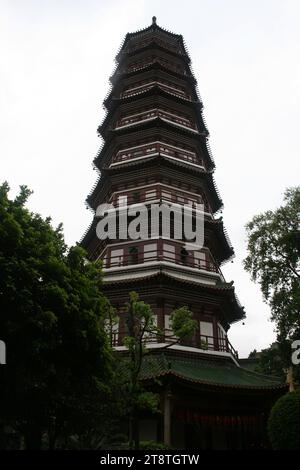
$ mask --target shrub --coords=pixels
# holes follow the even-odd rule
[[[284,449],[300,449],[300,392],[292,392],[283,396],[276,402],[271,411],[268,422],[268,432],[270,441],[274,450]]]

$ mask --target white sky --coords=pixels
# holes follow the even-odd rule
[[[193,68],[205,106],[205,115],[211,137],[210,141],[217,168],[215,176],[225,207],[223,214],[225,224],[236,252],[234,263],[224,266],[223,271],[228,281],[234,279],[237,293],[247,312],[246,325],[238,324],[231,328],[230,339],[243,358],[250,350],[267,347],[274,339],[273,326],[268,320],[270,313],[268,307],[263,303],[259,288],[252,283],[242,267],[242,259],[246,256],[245,224],[256,214],[279,205],[285,188],[299,184],[299,147],[300,73],[299,56],[300,30],[299,26],[300,4],[299,0],[163,0],[0,0],[0,181],[8,180],[14,196],[19,184],[26,184],[35,191],[28,204],[32,210],[46,216],[51,215],[55,225],[63,221],[67,244],[73,244],[80,239],[91,220],[91,214],[85,207],[84,201],[96,179],[91,163],[101,143],[95,131],[103,117],[102,102],[109,90],[108,80],[114,68],[114,58],[126,32],[148,27],[154,14],[159,25],[184,36],[193,64]]]

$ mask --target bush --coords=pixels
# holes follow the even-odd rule
[[[292,392],[283,396],[276,402],[271,411],[268,422],[268,432],[270,441],[274,450],[284,449],[300,449],[300,392]]]

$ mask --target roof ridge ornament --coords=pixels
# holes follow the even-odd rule
[[[153,16],[152,19],[152,25],[156,25],[157,18],[155,17],[157,16]]]

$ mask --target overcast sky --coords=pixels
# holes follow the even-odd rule
[[[109,90],[109,78],[114,68],[114,58],[126,32],[148,27],[154,14],[160,26],[184,36],[205,108],[204,112],[210,133],[210,141],[216,164],[215,179],[225,206],[223,213],[224,222],[236,252],[234,263],[225,265],[222,270],[228,281],[234,280],[237,293],[248,314],[244,325],[238,324],[231,327],[230,340],[243,357],[251,350],[267,347],[274,339],[273,326],[269,320],[270,309],[263,303],[259,288],[253,284],[241,265],[246,253],[245,224],[256,214],[280,205],[285,188],[299,184],[300,165],[299,160],[300,67],[299,62],[300,30],[299,26],[300,0],[159,0],[0,0],[0,181],[7,180],[15,194],[20,184],[26,184],[35,192],[28,203],[31,210],[53,218],[54,226],[63,221],[67,244],[75,244],[81,237],[93,217],[83,202],[95,181],[96,173],[92,168],[92,161],[100,145],[96,130],[103,117],[102,102]]]

